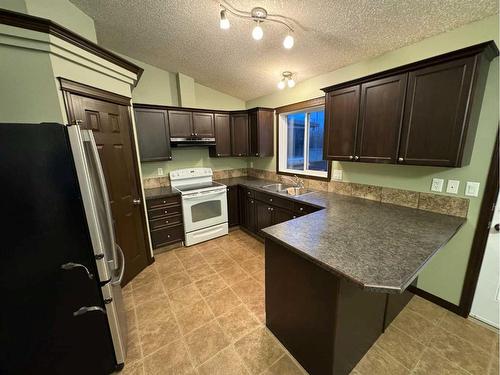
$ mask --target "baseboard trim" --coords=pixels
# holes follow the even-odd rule
[[[441,298],[419,288],[411,284],[407,289],[409,292],[413,293],[418,296],[431,302],[442,307],[447,310],[456,314],[462,316],[462,311],[460,306],[454,304]]]

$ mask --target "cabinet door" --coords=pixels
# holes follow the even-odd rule
[[[246,211],[247,213],[247,189],[243,187],[240,187],[238,191],[239,203],[239,219],[240,225],[248,229]]]
[[[215,134],[216,142],[215,151],[215,155],[210,155],[220,157],[231,156],[231,143],[230,120],[230,116],[226,114],[215,114]]]
[[[246,198],[246,208],[245,212],[246,218],[246,225],[247,229],[254,233],[256,232],[256,227],[255,210],[256,212],[255,204],[255,200],[252,198]]]
[[[234,226],[239,224],[239,212],[238,186],[231,186],[227,188],[227,195],[228,217],[228,223],[229,227]]]
[[[248,134],[249,140],[248,142],[249,146],[249,156],[259,156],[259,148],[258,125],[258,111],[253,111],[248,114],[249,128],[249,136]]]
[[[201,138],[214,138],[214,118],[212,113],[193,112],[192,114],[193,128],[194,136]]]
[[[272,207],[266,203],[258,201],[254,201],[255,203],[255,211],[256,227],[256,231],[259,232],[264,228],[268,227],[272,225]]]
[[[395,163],[398,156],[398,151],[403,115],[404,100],[406,91],[407,73],[366,83],[361,85],[361,95],[360,116],[358,128],[357,145],[355,156],[361,161],[366,162]]]
[[[273,225],[281,223],[292,219],[296,217],[292,212],[278,207],[273,207],[272,214],[272,223]]]
[[[168,115],[170,131],[170,138],[184,138],[194,136],[193,128],[192,123],[192,113],[185,111],[173,111],[169,110]]]
[[[151,109],[135,108],[134,110],[137,133],[140,157],[141,162],[150,161],[171,160],[170,136],[167,115],[167,111]]]
[[[257,156],[263,157],[274,156],[274,111],[260,109],[257,114],[258,132],[258,145]]]
[[[232,156],[248,156],[248,114],[236,114],[231,116],[231,132]]]
[[[360,90],[360,85],[350,87],[333,91],[327,94],[325,105],[326,121],[324,147],[325,159],[345,161],[354,159],[359,110]]]
[[[472,80],[475,64],[475,57],[469,57],[420,69],[409,73],[401,144],[398,161],[405,164],[439,166],[451,167],[460,165],[463,139],[466,125],[465,119],[470,102]]]

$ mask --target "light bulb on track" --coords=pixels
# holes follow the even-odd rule
[[[288,34],[285,38],[283,42],[283,44],[284,48],[289,49],[291,49],[294,45],[294,39],[292,35]]]
[[[259,21],[256,26],[254,28],[252,32],[252,36],[254,40],[261,40],[263,36],[263,31],[262,26],[261,28]]]
[[[220,12],[220,28],[224,30],[226,30],[230,28],[230,23],[226,15],[226,12],[223,8]]]

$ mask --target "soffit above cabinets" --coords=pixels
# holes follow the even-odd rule
[[[266,8],[268,12],[282,14],[296,21],[295,44],[291,51],[281,48],[285,30],[279,25],[268,22],[263,24],[264,38],[258,42],[251,38],[252,23],[232,17],[230,30],[220,30],[219,25],[219,7],[217,2],[212,0],[180,1],[158,0],[130,1],[70,0],[79,8],[94,19],[99,43],[103,46],[171,72],[182,72],[192,77],[199,83],[245,100],[255,98],[276,91],[276,82],[282,71],[289,70],[295,73],[297,82],[328,72],[364,59],[414,43],[420,40],[498,13],[497,0],[445,0],[411,1],[390,0],[380,1],[353,0],[319,1],[291,0],[287,1],[267,0],[252,2],[237,0],[230,1],[232,6],[243,9],[259,6]]]

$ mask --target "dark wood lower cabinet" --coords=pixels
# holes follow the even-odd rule
[[[184,228],[183,224],[181,198],[180,195],[179,195],[147,199],[146,203],[149,221],[150,232],[153,249],[172,244],[184,241]]]
[[[395,302],[391,306],[392,315],[397,315],[405,305],[393,299],[393,295],[365,291],[343,278],[338,277],[270,239],[266,239],[265,264],[265,277],[266,325],[310,375],[348,375],[382,333],[386,324],[385,319],[388,300]]]
[[[255,201],[255,210],[256,224],[255,229],[257,234],[261,234],[261,230],[272,225],[272,208],[269,204],[259,201]]]
[[[238,185],[234,186],[228,186],[227,191],[227,195],[228,217],[228,227],[232,227],[240,224],[239,215],[239,204]]]

